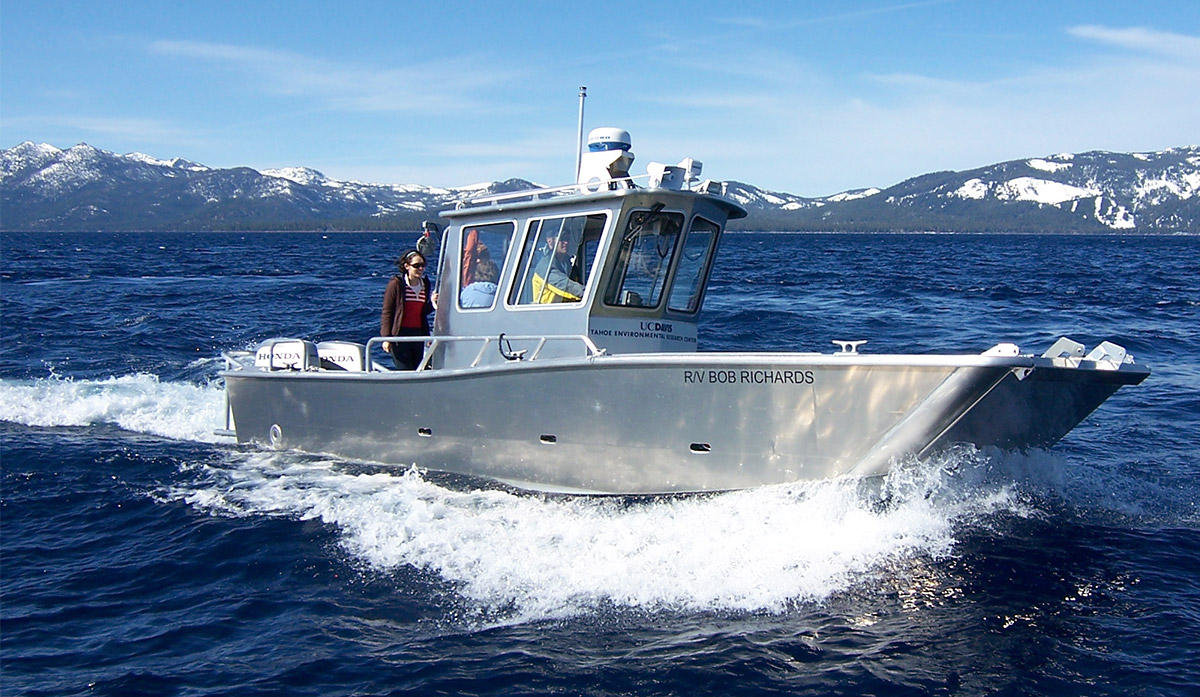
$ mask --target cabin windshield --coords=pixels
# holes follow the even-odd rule
[[[633,307],[657,307],[660,303],[683,227],[683,215],[678,213],[663,213],[660,204],[651,210],[635,211],[630,214],[628,225],[622,237],[612,278],[605,296],[605,302],[610,305]]]
[[[516,279],[510,293],[509,302],[516,305],[559,303],[576,303],[581,302],[591,275],[600,238],[603,233],[608,217],[604,212],[564,217],[533,219],[529,221]]]

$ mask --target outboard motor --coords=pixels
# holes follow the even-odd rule
[[[327,370],[339,370],[360,372],[365,369],[365,347],[361,344],[343,341],[324,341],[315,346],[320,359],[320,368]]]
[[[268,340],[261,344],[255,354],[255,367],[270,371],[290,370],[295,371],[316,369],[320,363],[316,345],[312,342],[298,339],[279,338]]]

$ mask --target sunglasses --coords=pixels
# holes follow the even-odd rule
[[[413,268],[424,268],[426,267],[426,263],[422,262],[418,263],[411,263],[410,261],[409,266]]]

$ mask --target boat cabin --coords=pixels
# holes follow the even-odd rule
[[[451,222],[443,235],[438,276],[439,305],[433,331],[434,337],[501,337],[498,350],[480,352],[480,343],[465,341],[436,342],[429,364],[435,368],[455,368],[507,362],[534,350],[539,358],[584,355],[583,336],[608,353],[686,352],[696,350],[698,316],[722,231],[728,219],[745,217],[745,209],[715,193],[722,185],[697,181],[700,164],[688,159],[676,166],[651,164],[643,186],[623,171],[633,156],[608,146],[583,154],[578,183],[572,186],[517,192],[465,201],[441,215]]]

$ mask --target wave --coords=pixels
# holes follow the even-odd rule
[[[187,464],[165,496],[211,514],[319,521],[335,530],[341,547],[370,573],[390,574],[413,568],[434,575],[481,618],[520,621],[566,618],[608,607],[642,610],[777,612],[858,589],[923,564],[954,556],[962,532],[988,525],[994,513],[1024,517],[1044,515],[1046,497],[1061,497],[1077,514],[1081,508],[1137,517],[1150,507],[1194,514],[1194,506],[1174,492],[1138,484],[1122,472],[1053,454],[1001,455],[966,448],[901,466],[880,480],[841,479],[773,486],[715,495],[656,498],[544,497],[499,490],[464,491],[446,487],[417,469],[380,471],[358,463],[297,453],[221,448],[208,462]],[[0,380],[0,420],[40,427],[107,425],[182,441],[225,443],[213,430],[224,426],[224,397],[220,383],[164,382],[154,375],[136,374],[95,381],[53,377],[29,381]],[[187,370],[207,374],[213,366],[199,362]]]
[[[161,436],[177,440],[203,442],[220,442],[214,430],[224,427],[225,406],[223,388],[219,383],[197,384],[166,382],[151,374],[134,374],[97,380],[79,380],[54,376],[32,380],[0,379],[0,420],[31,426],[47,427],[113,425],[129,431]]]
[[[432,482],[415,467],[403,472],[355,472],[337,461],[273,452],[240,452],[231,465],[198,465],[198,482],[173,489],[167,496],[216,515],[265,516],[320,521],[337,529],[342,548],[374,572],[397,572],[408,566],[438,575],[482,618],[525,621],[565,618],[611,606],[641,610],[783,612],[799,603],[818,602],[861,583],[894,564],[942,558],[954,551],[956,525],[998,509],[1019,510],[1019,500],[1007,486],[963,487],[953,476],[964,455],[902,468],[882,481],[846,479],[768,487],[715,495],[651,498],[543,497],[496,490],[454,491]]]

